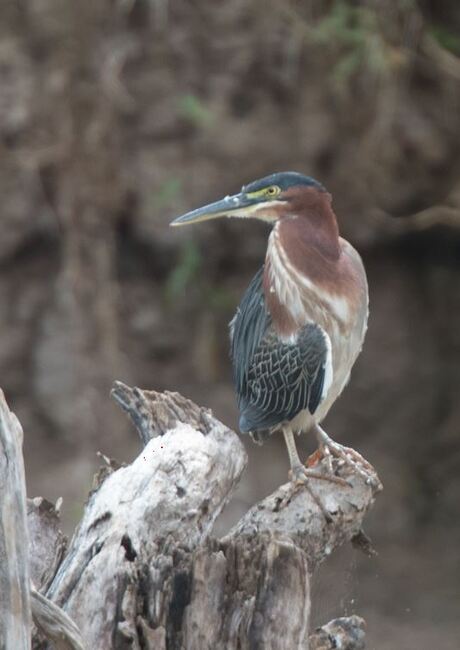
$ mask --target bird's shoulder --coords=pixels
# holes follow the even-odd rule
[[[368,291],[366,272],[363,261],[359,253],[348,241],[341,237],[339,239],[341,250],[341,258],[340,271],[343,276],[345,276],[348,282],[354,284],[355,288],[366,294]]]

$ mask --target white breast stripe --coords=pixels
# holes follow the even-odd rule
[[[332,350],[330,337],[321,327],[321,331],[324,336],[325,341],[327,349],[327,354],[325,364],[324,366],[325,372],[323,387],[321,397],[321,402],[325,399],[330,388],[332,384],[333,378]]]
[[[304,309],[302,298],[298,285],[293,279],[293,272],[292,265],[286,259],[281,247],[276,224],[270,235],[267,251],[267,256],[270,261],[270,268],[271,274],[270,281],[280,301],[288,310],[299,325],[305,324]]]
[[[304,277],[296,270],[288,259],[280,243],[276,224],[270,236],[267,252],[270,263],[271,276],[270,282],[280,301],[289,311],[300,327],[310,321],[303,302],[299,285],[304,287],[317,297],[331,305],[331,309],[336,313],[340,310],[341,315],[345,315],[346,302],[342,299],[318,290],[314,283]],[[321,327],[327,350],[326,360],[324,366],[325,373],[321,399],[324,400],[331,386],[333,379],[332,346],[330,338],[326,331]],[[289,343],[295,343],[296,337],[290,337],[284,342]]]
[[[276,224],[270,235],[267,255],[271,263],[271,282],[281,302],[289,311],[293,317],[300,325],[305,323],[304,307],[299,285],[304,287],[327,305],[336,318],[344,324],[350,316],[348,301],[340,296],[318,288],[315,284],[296,269],[289,260],[279,241],[279,235]]]
[[[349,305],[347,300],[335,294],[325,294],[323,299],[326,301],[332,311],[340,321],[346,323],[349,318]]]

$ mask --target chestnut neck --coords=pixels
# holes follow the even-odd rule
[[[340,255],[339,230],[336,217],[332,208],[330,194],[315,188],[293,188],[289,190],[290,202],[290,216],[281,219],[281,226],[287,225],[287,221],[290,220],[299,244],[314,249],[324,258],[332,262],[337,260]]]

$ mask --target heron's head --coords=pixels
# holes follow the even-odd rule
[[[189,212],[175,219],[170,225],[179,226],[222,217],[238,217],[247,218],[251,217],[271,222],[297,213],[301,204],[313,200],[319,195],[324,196],[326,192],[323,186],[315,180],[296,172],[283,172],[270,175],[244,186],[240,192]]]

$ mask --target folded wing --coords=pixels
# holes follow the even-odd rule
[[[282,341],[273,328],[271,317],[266,307],[262,283],[264,267],[262,267],[251,282],[243,298],[231,325],[232,338],[231,351],[234,373],[234,380],[240,412],[240,428],[242,432],[255,432],[269,429],[290,421],[301,411],[306,409],[313,414],[324,397],[326,371],[331,364],[329,337],[319,325],[311,322],[299,329],[292,342]]]

